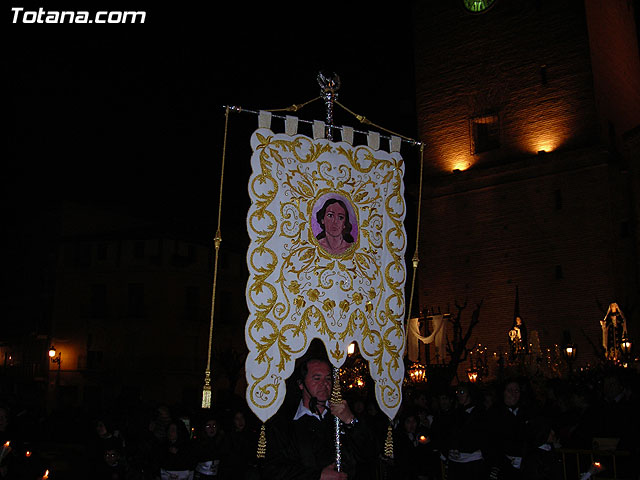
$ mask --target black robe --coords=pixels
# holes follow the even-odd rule
[[[265,459],[261,466],[263,480],[319,480],[322,469],[336,461],[334,416],[327,414],[322,420],[306,414],[297,420],[293,420],[289,417],[280,416],[266,425],[267,441]],[[365,422],[359,422],[352,426],[343,426],[344,433],[341,437],[341,470],[348,474],[349,480],[368,479],[375,478],[375,472],[377,453],[375,438],[372,432]]]

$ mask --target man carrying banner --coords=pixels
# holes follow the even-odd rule
[[[377,458],[376,443],[372,433],[364,422],[360,422],[351,411],[346,400],[336,404],[329,403],[333,382],[330,365],[326,360],[318,358],[309,358],[300,364],[297,382],[302,396],[294,416],[277,415],[272,425],[267,430],[269,448],[263,465],[263,478],[283,480],[289,479],[310,480],[351,480],[375,478],[375,462]],[[336,471],[336,460],[334,416],[342,421],[341,450],[341,472]]]

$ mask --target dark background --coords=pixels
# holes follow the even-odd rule
[[[159,218],[179,218],[214,226],[217,219],[218,189],[224,129],[224,105],[235,105],[254,110],[281,108],[305,102],[321,95],[316,76],[320,70],[339,74],[342,83],[338,100],[351,110],[392,131],[413,138],[415,127],[410,5],[387,3],[383,11],[363,2],[278,6],[240,2],[209,2],[216,5],[160,4],[150,6],[132,2],[107,4],[48,2],[44,5],[12,4],[4,8],[9,43],[3,61],[8,82],[9,111],[8,155],[1,181],[5,221],[16,221],[60,200],[124,207],[130,212]],[[37,10],[41,5],[44,10],[88,10],[92,15],[99,10],[146,10],[146,24],[123,25],[13,24],[11,7]],[[225,191],[232,201],[247,202],[246,183],[249,173],[249,136],[258,124],[256,116],[245,113],[230,114]],[[295,114],[302,119],[324,119],[326,111],[321,99]],[[368,130],[352,116],[337,108],[334,123]],[[413,178],[417,149],[404,145],[403,154],[408,161],[407,176]],[[276,119],[272,129],[284,128]]]

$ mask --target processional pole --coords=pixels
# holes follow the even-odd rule
[[[333,142],[333,107],[338,95],[338,91],[340,87],[340,80],[338,75],[334,73],[328,74],[320,72],[317,77],[318,84],[320,85],[322,96],[325,102],[326,110],[326,120],[325,131],[327,139]],[[341,455],[340,434],[341,426],[339,417],[334,417],[335,435],[336,463],[336,467],[337,471],[341,471]],[[340,403],[342,399],[340,388],[339,373],[339,368],[333,365],[333,375],[334,381],[330,403],[335,404]]]

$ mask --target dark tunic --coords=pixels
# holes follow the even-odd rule
[[[336,461],[334,416],[328,414],[321,420],[307,414],[296,420],[281,416],[266,426],[267,440],[266,457],[262,467],[262,479],[267,480],[319,480],[322,469]],[[375,463],[377,456],[375,438],[365,422],[359,422],[352,426],[344,427],[344,433],[341,437],[341,470],[348,474],[350,480],[367,479],[375,478]]]

